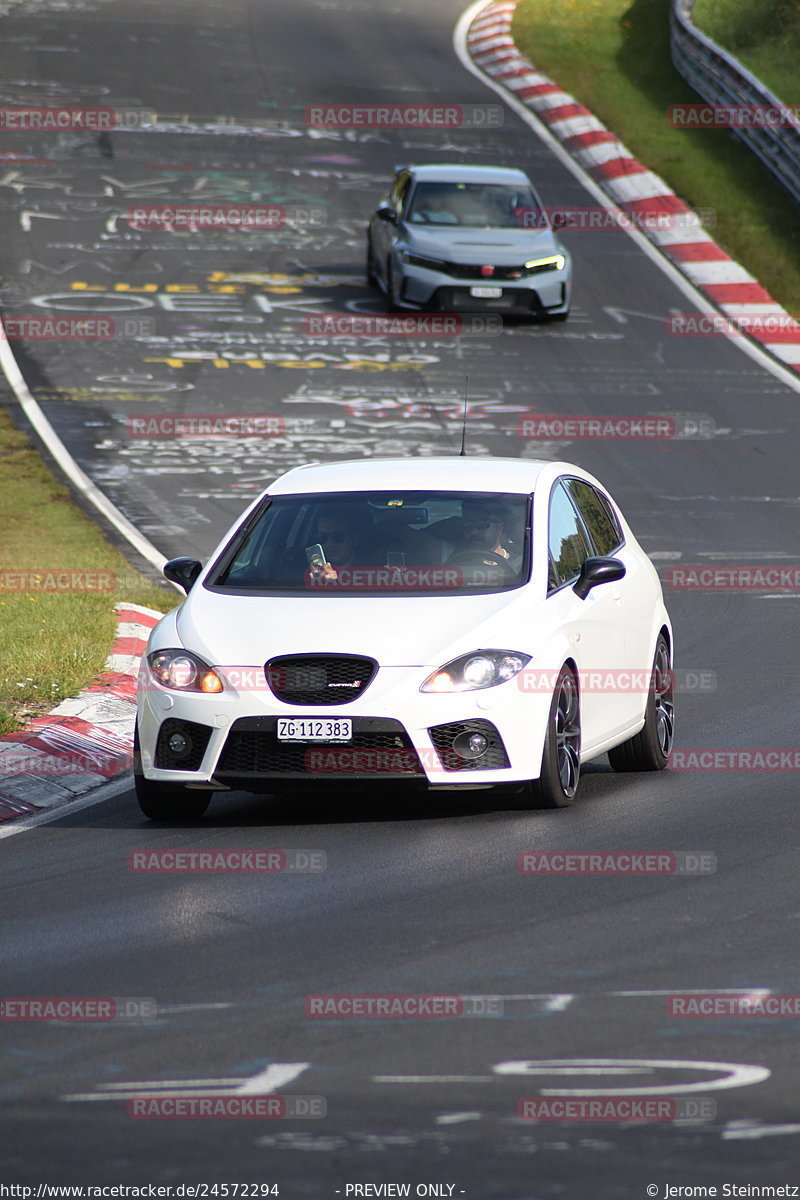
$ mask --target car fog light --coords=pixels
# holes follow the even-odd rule
[[[471,760],[479,757],[484,754],[488,747],[488,740],[486,736],[479,732],[464,731],[453,740],[453,750],[463,759]]]
[[[168,739],[168,744],[169,748],[175,755],[180,756],[184,755],[190,747],[189,739],[182,732],[174,732]]]

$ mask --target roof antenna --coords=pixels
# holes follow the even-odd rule
[[[459,456],[463,457],[466,456],[465,445],[466,424],[468,396],[468,374],[465,378],[464,406],[463,410],[461,448]]]

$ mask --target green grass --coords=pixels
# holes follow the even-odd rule
[[[542,70],[594,112],[648,168],[660,175],[689,206],[716,211],[716,227],[708,230],[730,255],[745,266],[791,313],[800,313],[800,224],[797,206],[760,164],[729,132],[673,128],[666,117],[670,105],[697,101],[698,97],[672,66],[669,49],[669,0],[526,0],[519,0],[511,30],[520,49]],[[557,203],[558,197],[545,196],[545,204]]]
[[[61,699],[73,695],[102,671],[115,637],[116,621],[113,604],[123,599],[165,612],[179,602],[180,596],[172,587],[157,588],[131,567],[122,554],[107,541],[97,526],[72,502],[66,488],[49,472],[26,436],[13,427],[7,412],[0,406],[0,735],[14,731],[30,717],[49,711]],[[43,592],[35,589],[21,590],[10,572],[66,570],[105,572],[111,589],[103,591]]]
[[[697,0],[691,16],[697,27],[735,56],[785,103],[797,104],[800,99],[800,7],[795,0]]]

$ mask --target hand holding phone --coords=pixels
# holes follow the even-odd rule
[[[323,570],[328,564],[323,547],[320,543],[305,547],[305,553],[309,566],[313,570]]]

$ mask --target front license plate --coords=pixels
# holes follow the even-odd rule
[[[470,295],[475,298],[500,298],[503,293],[502,288],[496,287],[474,286],[470,288]]]
[[[277,722],[277,737],[279,741],[294,742],[346,742],[352,739],[352,719],[297,718],[279,718]]]

